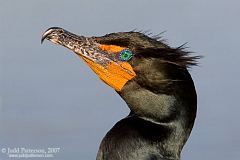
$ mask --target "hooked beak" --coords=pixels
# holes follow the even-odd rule
[[[48,29],[43,33],[41,40],[41,45],[46,38],[48,38],[46,39],[50,38],[50,35],[56,30],[60,30],[58,31],[63,30],[61,28],[57,27],[52,27]]]
[[[119,46],[111,45],[106,45],[98,43],[94,37],[89,37],[79,36],[58,27],[52,27],[44,32],[41,39],[41,44],[46,39],[52,42],[63,46],[73,51],[86,62],[89,66],[99,77],[101,79],[106,83],[117,91],[120,91],[126,83],[128,81],[135,77],[136,75],[131,65],[127,62],[119,61],[117,57],[118,53],[125,49],[125,48]],[[97,37],[100,38],[102,37]]]

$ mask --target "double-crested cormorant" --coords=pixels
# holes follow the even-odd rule
[[[97,156],[97,160],[179,160],[181,151],[191,132],[194,122],[196,114],[197,98],[193,81],[187,69],[192,65],[196,65],[198,57],[189,56],[189,52],[184,51],[183,47],[171,48],[160,40],[135,31],[127,32],[112,33],[101,37],[89,37],[79,36],[57,27],[53,27],[45,31],[42,37],[42,42],[46,39],[56,44],[59,44],[70,49],[83,59],[99,77],[102,80],[116,91],[125,101],[130,109],[129,115],[115,124],[113,128],[108,132],[102,141]]]

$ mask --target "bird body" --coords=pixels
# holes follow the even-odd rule
[[[184,51],[182,47],[172,48],[160,41],[137,32],[122,32],[109,34],[101,37],[88,37],[78,36],[67,31],[61,28],[54,27],[47,30],[43,35],[42,40],[47,39],[70,49],[82,58],[99,77],[102,80],[116,91],[123,99],[127,104],[130,110],[130,114],[118,122],[106,135],[102,141],[97,156],[97,160],[179,160],[181,151],[189,136],[193,126],[196,114],[197,106],[197,97],[193,81],[188,71],[188,67],[192,65],[197,65],[196,60],[200,57],[191,57],[188,52]]]
[[[120,121],[109,131],[105,137],[102,142],[97,156],[97,160],[110,159],[115,160],[113,159],[122,160],[161,160],[166,159],[171,156],[170,153],[163,153],[166,152],[163,144],[159,143],[163,141],[164,138],[168,136],[169,129],[167,127],[161,126],[145,120],[133,115],[130,115]]]

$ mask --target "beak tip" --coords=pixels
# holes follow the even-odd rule
[[[41,38],[41,45],[43,43],[46,38],[47,38],[48,34],[45,33],[47,32],[44,32]]]
[[[41,44],[44,42],[45,38],[46,37],[42,37],[41,40]]]
[[[53,31],[58,30],[64,30],[62,28],[58,27],[52,27],[48,29],[43,33],[41,40],[41,45],[45,39],[48,39],[48,37]]]

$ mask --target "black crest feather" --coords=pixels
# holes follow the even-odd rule
[[[143,57],[146,58],[158,58],[162,61],[168,63],[174,64],[179,66],[184,67],[191,68],[189,67],[198,65],[198,59],[202,58],[202,56],[192,56],[190,55],[194,52],[186,51],[186,44],[184,44],[176,48],[167,47],[161,48],[152,47],[146,48],[137,48],[137,56]]]

